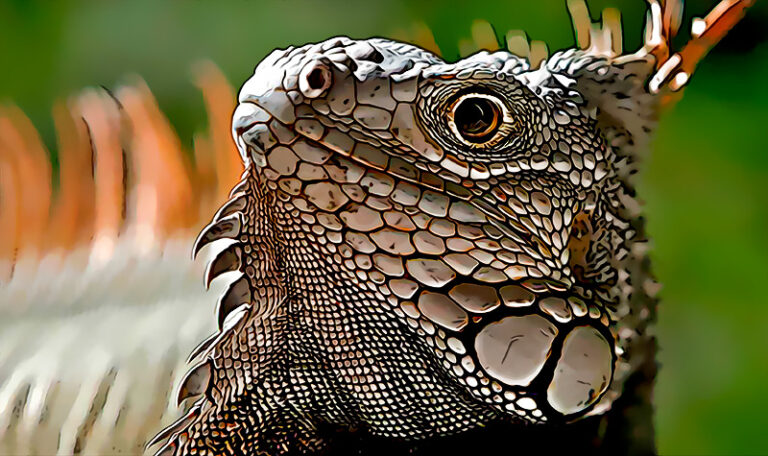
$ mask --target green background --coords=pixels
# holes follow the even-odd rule
[[[768,298],[768,35],[768,2],[761,0],[749,15],[700,67],[680,104],[662,120],[651,157],[644,168],[640,194],[646,205],[656,273],[663,285],[658,327],[661,369],[655,393],[658,445],[661,454],[768,454]],[[16,102],[31,118],[52,150],[56,148],[50,113],[52,102],[90,86],[115,87],[135,73],[146,80],[184,142],[191,145],[192,132],[202,129],[206,122],[201,95],[191,82],[190,65],[204,57],[216,62],[234,85],[246,80],[256,63],[272,49],[345,34],[353,37],[390,36],[421,21],[431,28],[446,58],[457,58],[457,40],[469,37],[472,19],[487,19],[499,32],[524,28],[532,38],[546,41],[551,49],[567,48],[573,42],[569,16],[562,0],[516,1],[478,1],[457,3],[386,1],[279,1],[188,2],[143,0],[128,2],[0,2],[0,102]],[[617,6],[624,14],[625,44],[629,49],[638,46],[645,7],[641,0],[589,1],[595,19],[604,6]],[[686,19],[707,12],[715,1],[689,1]]]

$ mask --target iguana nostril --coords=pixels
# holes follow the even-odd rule
[[[303,95],[308,98],[315,98],[321,95],[324,91],[330,87],[332,80],[332,75],[330,69],[324,64],[320,62],[312,62],[303,68],[299,77],[299,88]]]
[[[318,90],[322,88],[325,83],[325,79],[322,70],[318,68],[316,68],[311,71],[307,77],[307,81],[308,85],[311,89],[314,89]]]

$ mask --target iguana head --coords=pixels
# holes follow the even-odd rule
[[[686,82],[693,65],[684,52],[670,57],[667,46],[676,19],[652,4],[646,44],[636,53],[622,54],[611,45],[610,34],[588,29],[586,47],[556,53],[538,66],[508,52],[480,52],[451,64],[413,45],[383,39],[355,40],[343,37],[271,53],[241,88],[232,131],[246,168],[243,181],[198,240],[197,247],[224,236],[236,239],[209,265],[208,280],[231,269],[242,273],[218,303],[221,332],[202,347],[212,354],[201,372],[217,386],[208,390],[219,414],[230,415],[246,391],[259,390],[247,407],[268,408],[261,400],[311,420],[365,425],[380,435],[414,438],[456,432],[486,420],[488,410],[535,422],[569,420],[608,409],[628,374],[649,359],[653,337],[646,328],[655,315],[654,302],[646,294],[652,281],[646,266],[643,229],[632,181],[661,105]],[[272,369],[281,373],[264,380],[261,373]],[[197,368],[189,378],[199,381]]]
[[[308,248],[322,249],[325,258],[364,290],[380,294],[382,310],[399,317],[402,330],[415,333],[431,347],[438,366],[479,400],[532,419],[581,413],[595,403],[611,384],[615,352],[607,307],[611,287],[616,284],[615,253],[608,240],[611,236],[626,239],[626,226],[611,218],[610,196],[618,184],[615,150],[607,145],[596,118],[596,110],[578,89],[579,75],[587,62],[609,70],[608,64],[573,53],[535,71],[524,60],[506,52],[480,53],[450,64],[419,48],[382,39],[358,41],[340,38],[271,54],[243,86],[234,118],[234,133],[244,160],[301,224]],[[286,253],[300,262],[301,252]]]

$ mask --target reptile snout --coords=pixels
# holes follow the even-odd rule
[[[326,129],[316,120],[321,116],[327,116],[326,124],[350,117],[364,128],[357,131],[395,129],[395,136],[414,130],[412,126],[402,126],[395,107],[399,101],[403,104],[400,117],[407,118],[405,111],[415,95],[413,84],[390,87],[389,74],[406,74],[409,70],[423,68],[434,62],[435,56],[415,47],[403,46],[399,54],[380,46],[379,40],[355,41],[345,37],[338,37],[319,43],[296,48],[275,51],[262,61],[242,87],[239,96],[239,104],[233,116],[233,135],[245,162],[254,161],[259,167],[266,164],[265,158],[272,147],[292,145],[298,134],[320,143],[325,139],[334,140],[338,138],[322,138]],[[427,148],[425,144],[415,143],[418,147]]]

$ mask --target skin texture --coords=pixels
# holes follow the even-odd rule
[[[235,100],[221,74],[207,96],[218,157],[214,180],[208,141],[195,142],[194,169],[145,86],[120,88],[115,95],[84,93],[76,106],[54,110],[61,139],[59,192],[51,195],[50,166],[30,124],[19,111],[2,110],[0,172],[3,202],[0,274],[3,309],[0,366],[0,454],[136,454],[156,430],[178,418],[177,395],[189,415],[157,436],[161,453],[272,454],[323,452],[330,454],[451,454],[475,452],[480,445],[520,453],[648,454],[654,451],[650,389],[655,374],[653,328],[656,285],[649,275],[642,221],[632,180],[658,111],[687,80],[698,59],[740,18],[750,1],[726,0],[695,27],[697,37],[675,54],[668,45],[679,26],[679,3],[651,3],[645,47],[621,56],[618,12],[604,10],[602,27],[592,24],[583,2],[569,1],[579,48],[544,59],[541,45],[507,37],[511,53],[479,54],[451,65],[415,47],[383,40],[359,42],[343,39],[274,53],[245,85],[234,125],[243,160],[232,153],[225,137]],[[195,247],[224,239],[200,252],[213,258],[205,274],[214,295],[231,282],[219,305],[219,319],[208,318],[204,288],[191,278],[202,273],[188,259],[186,228],[225,197],[245,164],[246,173]],[[497,38],[488,23],[486,38],[474,36],[479,48],[498,49]],[[191,349],[218,325],[218,331],[195,350]],[[190,349],[195,367],[184,376]]]
[[[542,59],[528,46],[520,58],[508,52],[481,52],[451,64],[418,47],[383,39],[353,40],[343,37],[271,53],[242,87],[233,119],[233,133],[246,169],[241,182],[199,237],[193,251],[215,241],[229,239],[208,267],[207,280],[230,270],[235,279],[217,304],[219,330],[191,355],[200,361],[181,385],[180,400],[200,396],[179,421],[162,431],[153,442],[166,441],[159,454],[288,454],[309,453],[426,454],[474,451],[478,441],[519,451],[653,454],[651,391],[655,371],[655,283],[648,269],[647,244],[633,180],[661,110],[687,82],[697,62],[743,15],[751,1],[725,0],[694,28],[694,38],[675,54],[670,42],[680,27],[681,4],[650,0],[644,47],[634,53],[622,54],[618,13],[606,11],[602,28],[591,24],[584,2],[569,2],[579,46]]]
[[[199,237],[194,251],[215,240],[230,239],[209,268],[210,276],[230,270],[236,278],[218,304],[220,331],[198,352],[199,363],[191,372],[187,395],[202,394],[185,418],[158,436],[170,439],[160,453],[285,454],[331,450],[350,432],[410,445],[503,421],[518,430],[527,422],[558,428],[587,414],[602,414],[619,395],[626,379],[652,358],[653,340],[646,330],[656,312],[641,286],[651,281],[646,271],[644,240],[630,181],[637,153],[644,147],[654,123],[657,100],[643,86],[653,69],[653,56],[644,55],[619,62],[575,49],[554,55],[537,70],[508,52],[481,52],[451,65],[415,46],[379,39],[359,41],[336,37],[322,43],[272,52],[242,87],[232,129],[247,169],[233,196]],[[481,144],[466,142],[451,117],[463,95],[476,100],[478,93],[497,101],[501,120],[499,130]]]

